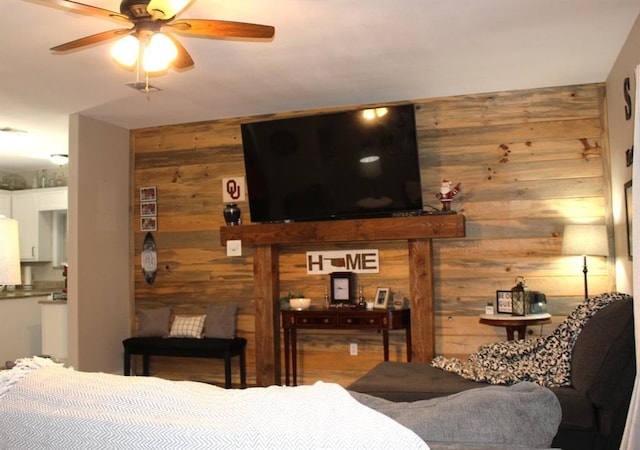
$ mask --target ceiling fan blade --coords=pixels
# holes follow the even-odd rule
[[[75,49],[94,44],[117,37],[126,35],[134,31],[134,28],[129,29],[125,28],[121,28],[103,32],[88,36],[72,41],[50,48],[51,51],[61,52]]]
[[[272,38],[275,32],[275,28],[271,26],[247,23],[215,20],[197,19],[182,19],[163,25],[171,28],[174,32],[190,35],[209,37],[264,38]]]
[[[193,66],[194,62],[188,52],[184,47],[175,37],[170,34],[166,34],[174,43],[178,52],[178,55],[172,63],[173,67],[178,70],[182,70]]]
[[[118,12],[105,9],[85,4],[70,0],[42,0],[48,3],[61,7],[71,11],[88,15],[119,19],[129,21],[128,17]]]
[[[182,12],[193,0],[151,0],[147,6],[147,12],[156,20],[168,20]]]

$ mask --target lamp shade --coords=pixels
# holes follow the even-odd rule
[[[142,60],[142,65],[145,72],[156,72],[166,70],[175,59],[178,53],[177,49],[173,41],[166,35],[162,33],[156,33],[151,36],[149,43],[144,49]]]
[[[571,255],[598,256],[608,256],[608,244],[607,239],[606,226],[602,225],[580,224],[565,225],[562,246],[562,254]]]
[[[0,285],[20,285],[21,281],[18,224],[17,220],[0,216]]]
[[[111,49],[111,57],[120,64],[126,67],[133,67],[138,58],[140,47],[140,42],[136,36],[129,34],[116,42]]]

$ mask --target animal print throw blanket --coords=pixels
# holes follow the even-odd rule
[[[570,386],[571,382],[571,359],[573,347],[579,334],[586,323],[592,316],[611,302],[629,298],[629,295],[614,292],[591,297],[587,302],[580,304],[549,336],[532,339],[507,341],[483,346],[465,361],[455,358],[449,359],[439,356],[432,360],[431,365],[459,375],[467,379],[494,384],[511,384],[521,381],[529,381],[548,387]]]

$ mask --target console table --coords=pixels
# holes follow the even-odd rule
[[[292,371],[293,386],[297,386],[297,329],[329,329],[352,330],[377,330],[383,333],[384,361],[389,361],[389,330],[406,329],[407,362],[411,362],[411,332],[410,309],[396,310],[357,310],[344,308],[342,309],[282,310],[282,326],[284,330],[285,368],[285,385],[290,385],[290,367]]]
[[[259,386],[267,386],[281,383],[280,364],[280,317],[277,299],[279,295],[279,267],[278,263],[279,247],[283,245],[322,242],[371,242],[387,240],[403,240],[407,241],[409,276],[409,297],[412,317],[412,333],[415,341],[412,350],[413,361],[428,362],[435,356],[435,322],[433,300],[434,281],[433,272],[432,238],[453,238],[465,236],[465,217],[460,214],[428,214],[422,216],[342,220],[277,224],[257,224],[234,226],[224,226],[220,228],[220,243],[225,247],[228,240],[241,240],[243,246],[251,246],[253,250],[256,364],[256,381]]]

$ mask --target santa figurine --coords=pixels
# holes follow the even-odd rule
[[[450,206],[452,198],[461,191],[461,183],[459,183],[452,188],[451,185],[452,184],[448,179],[443,179],[441,183],[440,192],[434,195],[441,201],[442,208],[440,209],[443,211],[449,211],[451,210]]]

